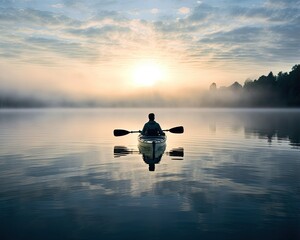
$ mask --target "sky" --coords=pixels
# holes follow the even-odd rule
[[[56,94],[80,97],[99,97],[105,99],[123,99],[138,93],[151,94],[158,92],[167,96],[187,94],[209,88],[213,81],[219,86],[227,86],[238,80],[242,85],[246,79],[254,79],[273,70],[274,75],[281,71],[288,72],[296,64],[300,64],[300,0],[209,0],[205,1],[175,0],[119,0],[61,0],[0,0],[0,83],[2,91],[36,94],[52,97]]]

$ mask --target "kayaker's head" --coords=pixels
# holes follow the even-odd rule
[[[154,113],[150,113],[148,116],[148,117],[150,121],[154,121],[155,117]]]

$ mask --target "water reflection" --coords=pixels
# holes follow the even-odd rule
[[[163,155],[170,156],[172,161],[173,160],[183,160],[184,154],[184,148],[182,147],[174,148],[169,151],[165,152],[166,146],[167,145],[164,145],[160,148],[156,149],[156,151],[153,151],[144,146],[138,145],[138,150],[134,149],[129,149],[128,147],[124,146],[114,146],[114,158],[124,157],[125,156],[133,154],[137,154],[142,155],[142,158],[145,163],[149,165],[149,171],[155,171],[155,165],[160,163],[161,159],[162,159]]]
[[[175,160],[183,160],[184,154],[184,148],[182,147],[177,147],[179,148],[174,148],[170,150],[167,154],[173,158],[170,159]]]
[[[131,150],[128,148],[124,146],[114,146],[114,157],[116,158],[124,156],[131,154],[139,154],[139,151],[131,149]]]
[[[260,138],[266,138],[270,143],[274,140],[289,140],[291,146],[300,147],[300,111],[294,110],[272,111],[269,111],[262,112],[252,112],[250,117],[248,113],[248,119],[244,119],[245,125],[244,127],[246,135],[256,135]]]
[[[166,128],[180,124],[185,126],[186,132],[182,135],[168,135],[167,147],[160,158],[158,153],[146,160],[137,144],[137,136],[132,134],[121,138],[114,138],[111,133],[114,128],[136,129],[150,109],[98,109],[94,110],[28,110],[0,111],[0,239],[7,239],[147,239],[242,239],[248,240],[257,239],[296,240],[300,239],[299,221],[300,211],[300,171],[299,130],[300,110],[229,110],[163,109],[155,111]],[[156,167],[155,172],[148,173],[148,161]]]

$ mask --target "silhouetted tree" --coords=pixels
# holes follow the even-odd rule
[[[289,100],[289,104],[292,106],[300,106],[300,65],[296,65],[291,69],[293,70],[289,73],[290,79],[290,83]]]
[[[242,90],[243,86],[242,88],[242,85],[237,82],[234,82],[229,88],[234,91],[238,91]]]
[[[271,71],[267,76],[263,75],[256,80],[247,79],[244,84],[242,87],[237,81],[228,87],[221,87],[217,90],[219,98],[223,101],[213,101],[221,104],[218,106],[237,106],[260,107],[300,107],[300,65],[295,65],[289,73],[279,72],[277,77]],[[214,86],[214,83],[210,87],[211,90]],[[230,98],[228,92],[230,92]]]
[[[217,90],[217,86],[216,83],[212,83],[210,86],[209,90],[212,91],[216,91]]]

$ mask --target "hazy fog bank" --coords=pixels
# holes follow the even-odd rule
[[[279,72],[277,76],[271,72],[266,76],[264,75],[254,80],[246,80],[243,86],[238,81],[227,87],[217,87],[217,83],[212,83],[207,90],[194,89],[190,88],[171,89],[167,91],[160,89],[145,89],[134,92],[129,92],[122,95],[116,95],[112,94],[107,96],[87,95],[74,94],[56,91],[48,91],[44,89],[40,91],[27,91],[20,89],[18,91],[1,89],[0,92],[0,108],[20,108],[43,107],[300,107],[300,65],[295,65],[289,73]]]

